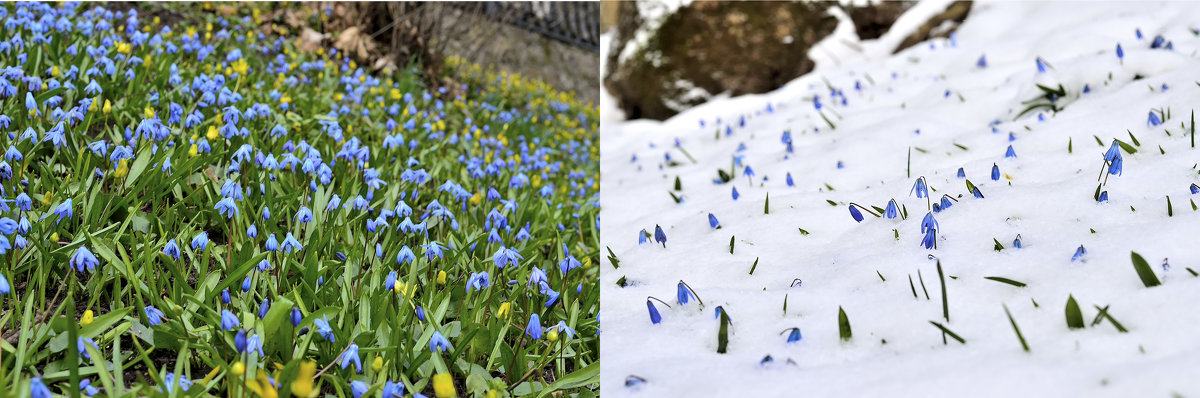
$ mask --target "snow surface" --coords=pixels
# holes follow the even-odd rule
[[[604,261],[602,278],[602,390],[609,396],[1195,396],[1200,394],[1200,282],[1185,269],[1200,270],[1198,213],[1192,209],[1189,185],[1199,182],[1200,151],[1191,147],[1189,112],[1200,104],[1200,39],[1190,29],[1200,26],[1200,3],[1053,3],[977,1],[954,41],[937,39],[892,55],[876,50],[889,36],[868,43],[844,37],[827,39],[838,62],[817,56],[817,69],[772,93],[708,102],[664,122],[618,120],[606,114],[601,127],[602,241],[621,261],[617,270]],[[922,248],[920,226],[927,202],[909,194],[918,176],[926,176],[936,198],[948,193],[960,201],[938,214],[938,249]],[[1108,203],[1092,199],[1105,152],[1114,138],[1131,143],[1130,132],[1141,142],[1135,154],[1124,153],[1124,173],[1107,178]],[[1033,112],[1013,121],[1026,101],[1041,94],[1034,84],[1063,85],[1068,93],[1058,114]],[[1080,330],[1068,330],[1063,308],[1073,294],[1089,326],[1102,306],[1130,332],[1121,333],[1108,321]],[[849,214],[848,203],[883,207],[892,197],[909,211],[907,220],[867,217],[859,224]],[[1130,250],[1146,257],[1164,285],[1144,288],[1131,264]],[[718,324],[713,311],[719,304],[733,319],[727,354],[716,354]],[[681,279],[694,288],[705,304],[676,305],[676,287]],[[846,309],[854,339],[842,343],[838,333],[838,307]],[[661,324],[652,324],[646,306],[647,295],[664,300]],[[668,242],[638,244],[639,230],[654,232],[655,224],[662,226]],[[937,260],[945,270],[950,322],[944,320]],[[1147,125],[1149,111],[1170,108],[1170,119],[1156,128]],[[1002,306],[1009,308],[1032,352],[1024,353]],[[943,343],[943,335],[929,321],[941,322],[967,341]],[[956,173],[960,166],[986,198],[974,199]],[[716,185],[717,171],[740,160],[732,182]],[[1149,49],[1152,38],[1162,34],[1175,50]],[[836,129],[830,130],[812,104],[816,95]],[[786,329],[799,326],[804,339],[788,345]],[[843,91],[848,104],[835,103],[825,83]],[[989,275],[1028,283],[1023,289],[987,279]],[[795,153],[788,155],[780,136],[790,129]],[[669,194],[678,175],[683,185],[678,205]],[[1052,66],[1040,74],[1034,62],[1039,55]],[[708,213],[720,219],[721,229],[709,228]],[[1078,262],[1071,259],[1080,244],[1088,251]],[[999,182],[989,178],[994,163],[1003,175]],[[627,387],[631,374],[647,380]],[[1123,64],[1115,55],[1118,42],[1124,49]],[[1025,247],[1011,247],[1019,233]],[[1169,194],[1175,216],[1166,215]],[[1010,144],[1018,157],[1004,157]],[[975,66],[986,53],[987,67]],[[756,176],[742,175],[748,164]],[[789,171],[796,186],[784,183]],[[993,238],[1006,247],[997,253]],[[762,211],[769,193],[770,213]]]

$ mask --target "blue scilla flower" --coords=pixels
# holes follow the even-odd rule
[[[1116,46],[1116,54],[1119,59],[1119,60],[1123,60],[1124,54],[1124,52],[1119,42]]]
[[[558,263],[559,268],[561,273],[565,275],[570,271],[574,269],[579,268],[582,266],[581,262],[574,256],[568,254],[565,258]]]
[[[1109,196],[1107,192],[1108,191],[1102,191],[1098,197],[1097,198],[1097,203],[1101,203],[1105,202],[1109,200]]]
[[[300,223],[306,223],[311,222],[313,218],[313,214],[311,210],[306,206],[302,206],[297,212],[295,216],[296,221]]]
[[[406,245],[401,248],[401,249],[397,255],[397,263],[401,265],[405,264],[410,263],[416,259],[415,253]]]
[[[439,352],[443,350],[449,351],[453,349],[450,343],[440,332],[435,330],[429,342],[429,350],[432,352]]]
[[[976,66],[980,68],[986,68],[987,64],[986,55],[981,55],[977,61]]]
[[[939,206],[941,210],[945,210],[953,205],[953,203],[950,196],[948,195],[943,195],[940,201]]]
[[[262,210],[262,217],[264,221],[269,221],[271,216],[270,209],[264,206]]]
[[[359,348],[356,343],[352,342],[346,349],[341,358],[341,368],[346,369],[350,364],[354,365],[357,372],[362,373],[362,366],[359,354]]]
[[[227,309],[222,310],[221,323],[222,328],[227,331],[232,330],[240,326],[240,322],[237,316],[231,312]]]
[[[238,214],[238,210],[236,204],[232,198],[227,197],[217,202],[213,209],[218,210],[219,214],[231,219]]]
[[[335,336],[328,321],[327,316],[324,316],[321,318],[314,319],[314,325],[318,334],[325,338],[328,342],[335,342]]]
[[[17,221],[7,217],[2,217],[4,218],[0,218],[0,233],[7,235],[11,235],[17,231],[18,225]]]
[[[90,353],[87,351],[86,346],[90,346],[98,351],[99,348],[96,342],[91,338],[81,337],[77,337],[77,351],[83,358],[87,359],[91,359]]]
[[[35,377],[31,379],[30,384],[29,390],[31,398],[52,398],[53,395],[43,382],[41,377]]]
[[[247,292],[251,289],[252,285],[252,280],[250,276],[246,276],[243,280],[243,281],[241,285],[241,289],[243,292]]]
[[[652,324],[657,324],[661,323],[662,319],[661,315],[651,300],[647,299],[646,303],[648,310],[650,319],[652,322]]]
[[[264,248],[268,251],[273,252],[278,250],[279,244],[275,234],[271,233],[268,237],[264,243]]]
[[[293,249],[298,252],[304,248],[297,239],[293,235],[291,232],[288,232],[281,247],[285,253],[290,253]]]
[[[862,222],[864,218],[861,212],[855,205],[851,204],[849,207],[849,211],[853,219],[857,222]]]
[[[1162,121],[1158,114],[1151,110],[1149,113],[1147,122],[1149,126],[1153,127],[1158,126],[1162,123]]]
[[[898,208],[894,199],[890,199],[886,207],[884,212],[884,216],[890,219],[893,219],[899,216],[900,213]]]
[[[11,292],[11,287],[6,277],[2,274],[0,274],[0,296],[10,294]]]
[[[1085,254],[1086,256],[1086,250],[1083,245],[1080,245],[1075,252],[1071,259],[1072,262],[1076,261],[1083,257]]]
[[[1192,183],[1189,188],[1189,189],[1192,194],[1196,194],[1200,193],[1200,185],[1195,184],[1197,183]]]
[[[465,289],[468,294],[472,289],[481,291],[486,288],[490,287],[490,279],[487,271],[482,271],[484,272],[473,273],[469,276]]]
[[[662,244],[664,248],[667,241],[667,239],[664,232],[660,226],[656,224],[654,236],[655,242]]]
[[[99,265],[99,261],[87,247],[81,245],[72,256],[70,260],[70,264],[77,272],[94,271],[96,266]]]
[[[548,277],[546,273],[540,267],[534,266],[530,274],[527,284],[527,286],[531,286],[539,284],[548,282]]]
[[[528,324],[525,330],[526,335],[534,340],[540,340],[542,336],[543,329],[541,325],[539,317],[537,313],[532,313]]]
[[[515,250],[501,246],[493,256],[493,263],[499,268],[503,268],[507,265],[518,266],[518,262],[524,258]]]
[[[936,228],[930,228],[925,231],[925,235],[922,240],[921,245],[928,249],[936,249]]]
[[[694,293],[686,285],[683,281],[679,281],[677,285],[677,301],[680,305],[684,305],[688,303],[691,299],[695,298]]]
[[[433,241],[428,244],[421,245],[421,247],[425,249],[425,256],[428,261],[432,261],[434,257],[441,259],[444,257],[443,248],[437,241]]]
[[[1014,239],[1013,243],[1013,247],[1019,249],[1023,247],[1022,239],[1020,234],[1019,233],[1015,239]]]
[[[290,319],[293,327],[298,327],[301,322],[303,317],[301,312],[298,307],[293,307],[291,313]]]
[[[164,384],[168,390],[173,390],[175,385],[178,385],[182,391],[188,391],[193,384],[186,376],[181,375],[177,375],[173,373],[167,373],[164,379]],[[160,388],[160,392],[162,391]]]
[[[1007,148],[1005,155],[1006,158],[1016,158],[1017,156],[1011,144]]]
[[[928,196],[928,189],[924,177],[919,177],[914,184],[912,189],[910,190],[910,194],[915,193],[918,198],[924,198]]]
[[[265,318],[270,307],[269,299],[264,298],[260,305],[258,316],[260,319]]]
[[[1123,168],[1123,159],[1121,156],[1117,156],[1109,165],[1108,173],[1110,174],[1121,175]]]
[[[938,229],[938,224],[932,213],[930,212],[923,218],[921,226],[921,232],[926,233],[930,229]]]
[[[385,279],[385,291],[393,291],[395,287],[397,281],[398,275],[395,271],[390,271]]]
[[[358,380],[350,381],[351,392],[353,398],[360,398],[366,394],[367,394],[371,387],[367,383]]]
[[[58,217],[56,224],[65,218],[72,218],[73,214],[73,203],[72,199],[68,198],[57,206],[54,210],[54,214]]]
[[[153,326],[161,324],[165,318],[165,314],[160,310],[152,306],[145,306],[144,309],[145,314],[150,325]]]
[[[221,296],[221,300],[223,304],[228,304],[231,302],[231,298],[228,287],[222,291]]]
[[[787,186],[792,187],[794,186],[794,181],[789,171],[788,173],[787,171],[785,180],[787,185]]]
[[[732,187],[732,194],[731,192],[732,199],[736,201],[740,196],[740,195],[736,187]]]
[[[28,211],[32,209],[32,200],[27,193],[23,192],[17,196],[15,200],[17,207],[23,211]]]
[[[714,229],[718,229],[720,228],[720,224],[716,217],[711,213],[708,214],[709,225],[710,223],[710,228]]]
[[[247,228],[246,233],[247,237],[253,239],[257,237],[258,236],[258,232],[257,228],[255,224],[252,224]]]
[[[403,383],[395,383],[389,380],[385,382],[383,389],[381,391],[383,398],[403,398],[405,394],[404,391],[405,388]]]
[[[991,179],[994,181],[998,181],[1000,178],[1000,172],[997,164],[994,163],[993,166],[991,173]]]
[[[789,333],[786,342],[788,343],[792,343],[796,342],[801,341],[802,337],[800,329],[797,327],[789,329]]]
[[[640,245],[646,243],[650,234],[649,232],[644,229],[642,229],[638,234],[638,244]]]
[[[1045,73],[1047,68],[1050,65],[1044,61],[1041,57],[1037,57],[1036,60],[1036,64],[1038,72],[1039,73]]]
[[[202,251],[206,249],[207,245],[209,242],[208,235],[206,231],[200,231],[192,240],[190,245],[193,250],[198,250]]]
[[[423,306],[417,305],[415,310],[416,314],[417,317],[419,321],[424,322],[426,321],[425,313],[422,307]]]

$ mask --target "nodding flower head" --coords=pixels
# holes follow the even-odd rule
[[[656,243],[662,244],[664,248],[667,241],[665,234],[660,226],[656,225],[655,229],[654,238]]]
[[[1000,172],[997,164],[994,163],[993,166],[991,173],[991,179],[994,181],[998,181],[1000,178]]]
[[[99,265],[99,261],[86,246],[80,246],[72,256],[70,260],[70,264],[77,272],[94,271],[96,266]]]
[[[653,324],[657,324],[661,323],[662,319],[661,315],[650,299],[647,299],[646,303],[647,305],[650,319]]]
[[[650,233],[644,229],[642,229],[638,234],[638,244],[640,245],[645,243],[649,240]]]
[[[1121,156],[1117,156],[1109,165],[1108,172],[1110,174],[1121,175],[1123,170],[1123,159]]]
[[[888,219],[893,219],[899,216],[899,212],[898,208],[894,199],[890,199],[885,209],[884,213],[885,217],[890,218]]]
[[[1013,247],[1019,249],[1023,247],[1022,239],[1020,234],[1019,233],[1015,239],[1014,239],[1013,243]]]
[[[1200,193],[1200,185],[1199,187],[1196,183],[1192,183],[1189,188],[1191,193],[1194,194]]]
[[[1036,57],[1036,64],[1038,72],[1039,73],[1045,73],[1049,65],[1040,57]]]
[[[964,178],[966,177],[964,168],[960,167],[957,172],[957,177],[960,178]]]
[[[984,197],[978,187],[972,187],[971,194],[976,198],[984,198]]]
[[[1009,145],[1006,151],[1005,156],[1007,158],[1016,158],[1017,156],[1012,146],[1013,145]]]
[[[852,204],[853,205],[849,205],[849,211],[852,217],[856,222],[860,222],[860,224],[863,220],[863,216],[859,209],[854,205]]]
[[[731,193],[732,199],[736,201],[739,197],[740,195],[736,187],[732,187],[732,195]]]
[[[532,313],[529,322],[525,331],[528,336],[534,340],[540,340],[542,336],[543,329],[542,329],[539,317],[537,313]]]
[[[800,329],[798,327],[794,327],[790,329],[788,334],[787,343],[792,343],[800,341],[802,337]]]
[[[934,217],[932,211],[923,218],[921,225],[921,232],[924,233],[931,229],[938,229],[938,223]]]
[[[1072,262],[1076,261],[1080,259],[1085,255],[1086,255],[1086,250],[1083,245],[1080,245],[1075,252],[1071,259]]]
[[[927,249],[936,249],[936,228],[930,228],[925,231],[926,234],[922,240],[921,244]]]
[[[1148,125],[1152,127],[1158,126],[1163,123],[1158,114],[1153,111],[1150,111],[1148,117],[1148,122],[1147,120]]]
[[[708,214],[709,225],[710,223],[710,228],[714,229],[718,229],[720,228],[720,224],[716,217],[711,213]],[[1194,183],[1193,186],[1195,186]]]
[[[941,210],[945,210],[953,205],[953,203],[949,195],[943,195],[940,201],[940,205],[939,206]]]
[[[1116,54],[1119,59],[1123,60],[1124,54],[1124,52],[1119,42],[1116,46]]]
[[[924,198],[928,196],[928,190],[925,179],[923,176],[918,178],[914,184],[912,189],[910,190],[910,194],[915,193],[918,198]]]
[[[1107,192],[1108,191],[1102,191],[1098,197],[1097,198],[1097,203],[1101,203],[1105,202],[1109,200],[1109,196]]]
[[[977,60],[976,65],[977,67],[982,68],[986,68],[987,64],[986,55],[981,55],[979,59]]]
[[[791,172],[788,172],[785,179],[787,186],[792,187],[794,186],[794,181],[790,173]]]
[[[695,298],[694,294],[686,284],[681,280],[677,285],[677,302],[681,305],[686,305],[691,299]]]

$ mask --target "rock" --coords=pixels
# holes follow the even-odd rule
[[[948,6],[946,10],[936,15],[928,20],[914,32],[905,38],[892,53],[897,53],[904,49],[934,37],[949,37],[966,18],[972,6],[972,1],[955,1]]]

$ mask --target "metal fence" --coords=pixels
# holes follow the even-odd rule
[[[557,41],[590,51],[599,52],[600,2],[515,2],[487,1],[485,2],[460,2],[452,3],[456,7],[479,14],[487,18],[527,30]]]

